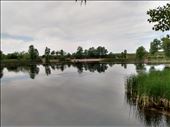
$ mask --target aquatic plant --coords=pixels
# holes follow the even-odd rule
[[[130,104],[137,105],[141,110],[141,108],[156,109],[162,111],[166,111],[170,112],[170,68],[166,68],[162,71],[152,71],[148,73],[141,73],[137,75],[130,76],[127,80],[126,85],[126,92],[127,100]]]

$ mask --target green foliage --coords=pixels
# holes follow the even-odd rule
[[[49,61],[50,53],[50,48],[46,47],[45,49],[45,53],[44,54],[46,63],[50,62]]]
[[[148,19],[149,23],[156,23],[153,28],[153,30],[157,31],[159,30],[163,31],[167,31],[170,30],[170,5],[168,2],[166,5],[162,7],[158,7],[155,9],[151,9],[148,11],[147,12],[147,13],[150,17],[150,19]]]
[[[167,57],[170,57],[170,37],[168,36],[166,37],[165,37],[161,39],[162,41],[162,45],[164,52]]]
[[[88,57],[95,57],[96,55],[96,51],[94,47],[92,47],[88,49]]]
[[[6,59],[5,58],[5,56],[1,50],[0,51],[0,60]]]
[[[96,53],[97,57],[105,57],[106,56],[108,52],[106,48],[104,47],[99,46],[98,48],[97,46]]]
[[[120,58],[122,59],[126,59],[127,57],[127,50],[123,50],[125,51],[121,52]]]
[[[76,58],[83,58],[83,49],[80,45],[77,49],[76,56]]]
[[[55,55],[55,51],[53,50],[51,53],[52,56]]]
[[[154,39],[153,42],[150,43],[150,54],[152,54],[153,55],[161,49],[161,41],[157,39]]]
[[[28,52],[30,56],[30,59],[33,61],[38,59],[39,55],[39,53],[37,49],[33,47],[35,46],[31,45],[30,44]]]
[[[123,57],[125,59],[127,59],[127,50],[124,50]]]
[[[140,47],[136,50],[136,58],[139,60],[143,60],[144,59],[147,52],[146,51],[144,47],[142,46]]]
[[[148,73],[141,73],[138,75],[131,76],[127,81],[127,86],[129,90],[135,92],[133,93],[139,96],[147,96],[157,98],[163,98],[170,99],[170,68],[166,68],[162,71],[157,71],[152,69],[150,70],[153,70]]]
[[[106,48],[101,46],[96,47],[98,48],[91,47],[87,50],[84,50],[84,53],[83,53],[86,58],[102,58],[107,57],[107,54],[108,52]]]

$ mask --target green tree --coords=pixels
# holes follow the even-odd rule
[[[76,56],[76,58],[83,58],[83,49],[80,45],[77,49]]]
[[[170,57],[170,37],[167,35],[168,36],[161,39],[162,41],[162,47],[166,56],[169,57]]]
[[[54,49],[51,53],[52,57],[53,55],[54,57],[55,53]]]
[[[91,57],[95,57],[96,51],[94,47],[92,47],[88,49],[88,56]]]
[[[85,58],[88,58],[88,50],[86,49],[85,48],[84,53]]]
[[[161,49],[161,41],[157,39],[154,39],[150,44],[150,54],[152,54],[153,55]]]
[[[59,52],[60,55],[59,58],[60,61],[65,61],[66,52],[65,52],[62,48]]]
[[[66,54],[66,53],[62,48],[59,53],[60,55],[60,56],[64,57]]]
[[[3,54],[3,53],[0,49],[0,61],[4,59],[5,59],[5,54]]]
[[[31,60],[32,60],[32,61],[37,59],[39,57],[39,53],[37,49],[35,49],[33,45],[30,45],[29,48],[28,52]]]
[[[46,47],[45,50],[45,54],[44,52],[45,58],[46,63],[50,62],[49,61],[50,53],[50,48]]]
[[[57,51],[55,52],[57,57],[58,58],[60,54],[60,51]]]
[[[123,58],[126,59],[127,57],[127,50],[124,50],[123,54]]]
[[[6,56],[7,59],[19,59],[19,53],[17,52],[13,52],[15,53],[8,53]]]
[[[125,53],[121,52],[121,55],[120,55],[123,60],[124,58],[124,54]]]
[[[147,11],[147,14],[151,17],[148,19],[149,23],[156,23],[153,28],[153,30],[157,31],[159,30],[163,31],[167,31],[170,30],[170,5],[168,2],[166,5],[162,7],[158,7],[155,9],[149,9],[151,10]]]
[[[143,60],[144,59],[147,52],[146,51],[144,47],[142,46],[140,47],[136,50],[136,58],[139,60]]]
[[[96,50],[95,56],[96,55],[98,57],[105,57],[106,56],[108,52],[106,48],[101,46],[98,46]]]
[[[55,57],[56,52],[54,50],[51,52],[51,56],[53,60]]]

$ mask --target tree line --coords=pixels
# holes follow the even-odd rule
[[[0,50],[0,55],[2,60],[7,59],[15,59],[22,60],[39,61],[43,59],[47,62],[51,61],[49,60],[57,59],[61,61],[64,61],[70,59],[78,59],[95,58],[114,58],[125,59],[127,54],[127,50],[125,50],[119,54],[115,54],[111,52],[107,52],[109,51],[103,46],[98,46],[97,48],[93,47],[91,47],[88,49],[83,49],[83,47],[79,46],[78,47],[76,51],[72,53],[67,52],[62,49],[58,51],[52,50],[50,48],[46,47],[44,51],[44,54],[40,56],[39,53],[38,49],[33,46],[35,45],[30,45],[27,52],[23,51],[21,52],[17,52],[5,54],[1,51]]]
[[[164,54],[165,57],[170,58],[170,35],[166,35],[168,36],[162,38],[159,40],[160,39],[155,39],[150,43],[150,47],[149,52],[147,51],[146,50],[143,46],[140,46],[138,49],[137,47],[136,54],[136,58],[139,60],[143,60],[149,56],[151,57],[155,57],[159,56],[160,53]]]
[[[61,61],[63,61],[71,59],[75,59],[94,58],[106,58],[123,59],[127,59],[127,50],[125,50],[119,54],[115,54],[111,52],[108,52],[108,51],[105,47],[99,46],[96,48],[92,47],[84,50],[81,46],[78,47],[76,52],[72,53],[65,52],[62,48],[60,51],[51,50],[50,48],[46,47],[44,53],[44,55],[40,56],[38,50],[32,45],[30,45],[28,51],[29,52],[19,52],[9,53],[5,55],[1,50],[0,52],[0,56],[1,60],[6,59],[19,59],[35,61],[41,61],[43,57],[47,63],[48,62],[52,59],[57,59]],[[153,56],[157,56],[158,53],[161,52],[167,57],[170,57],[170,35],[167,35],[167,36],[160,39],[154,39],[150,44],[150,49],[148,53],[145,48],[141,45],[138,49],[137,47],[135,58],[138,60],[144,60],[148,55]],[[169,31],[170,29],[170,4],[168,3],[162,7],[158,7],[155,9],[151,9],[147,11],[147,15],[151,16],[148,20],[149,23],[154,23],[153,30],[157,31],[159,30],[163,32],[165,31]]]
[[[28,60],[33,61],[40,61],[44,58],[45,62],[50,62],[50,60],[57,60],[64,61],[72,59],[79,59],[98,58],[109,58],[122,60],[123,59],[128,59],[128,55],[127,50],[124,50],[124,51],[120,53],[116,53],[108,52],[108,50],[103,46],[98,46],[97,48],[93,47],[91,47],[88,49],[83,49],[83,47],[79,46],[78,47],[76,51],[72,53],[67,52],[62,49],[58,51],[52,50],[50,48],[46,47],[44,51],[44,54],[40,56],[39,53],[38,49],[33,46],[35,45],[30,45],[27,52],[17,52],[5,54],[1,51],[0,52],[1,60],[8,59]],[[154,39],[150,44],[150,50],[148,51],[142,46],[138,47],[136,51],[136,55],[135,55],[137,60],[144,60],[148,55],[153,56],[157,56],[158,53],[163,53],[165,57],[169,57],[170,59],[170,37],[168,34],[167,36],[160,39]]]
[[[167,3],[167,4],[161,7],[160,6],[154,9],[151,9],[147,11],[147,15],[151,16],[150,17],[148,20],[149,23],[154,23],[154,25],[152,29],[156,31],[160,31],[164,32],[165,31],[169,31],[170,29],[170,3]],[[167,36],[160,39],[155,39],[150,43],[150,47],[149,54],[142,45],[136,51],[136,58],[139,59],[144,59],[148,54],[152,56],[157,56],[158,52],[162,51],[166,57],[170,57],[170,35],[167,35]]]

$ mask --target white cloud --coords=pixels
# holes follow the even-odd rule
[[[147,23],[147,18],[146,11],[150,8],[154,8],[160,5],[166,4],[168,2],[156,1],[152,1],[148,2],[144,1],[127,1],[93,2],[89,1],[86,6],[81,6],[77,3],[71,1],[69,2],[61,2],[57,1],[43,2],[41,1],[33,2],[15,2],[6,2],[2,1],[1,24],[1,33],[3,33],[14,36],[27,36],[33,38],[34,41],[26,42],[23,38],[22,40],[5,38],[1,38],[2,46],[2,50],[5,52],[19,51],[23,50],[27,50],[29,45],[33,43],[38,50],[39,48],[41,55],[44,51],[45,45],[55,50],[64,49],[70,52],[76,51],[77,46],[82,46],[85,48],[89,48],[91,45],[96,47],[100,45],[105,46],[112,52],[119,52],[126,49],[130,52],[134,52],[138,46],[143,45],[148,49],[149,47],[149,42],[154,38],[160,36],[161,32],[152,31],[152,24]]]

